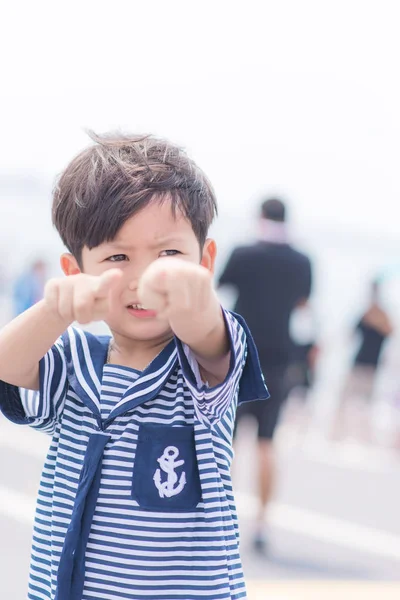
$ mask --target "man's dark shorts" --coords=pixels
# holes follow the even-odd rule
[[[264,365],[260,358],[261,366],[270,395],[270,399],[243,403],[238,407],[236,419],[236,427],[241,418],[249,415],[256,419],[258,426],[258,438],[270,440],[273,438],[274,432],[279,419],[281,408],[285,398],[285,383],[284,378],[287,367],[268,367]]]

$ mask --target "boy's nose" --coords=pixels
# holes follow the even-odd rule
[[[124,271],[126,279],[129,281],[128,285],[128,289],[132,291],[136,291],[139,285],[139,282],[142,276],[146,271],[150,264],[152,264],[152,260],[148,261],[145,260],[139,264],[132,265],[130,269],[125,269]]]
[[[137,290],[138,284],[138,277],[131,279],[128,285],[128,288],[133,291]]]

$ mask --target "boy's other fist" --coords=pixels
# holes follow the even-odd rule
[[[61,278],[49,280],[45,287],[44,299],[50,310],[56,314],[69,325],[74,321],[84,324],[94,321],[103,320],[109,312],[112,294],[122,275],[121,269],[111,269],[98,276],[93,276],[82,273]]]
[[[203,356],[209,355],[210,334],[215,331],[219,331],[215,342],[212,338],[212,346],[221,345],[220,336],[225,340],[225,329],[220,304],[212,282],[212,273],[206,268],[198,264],[177,258],[166,257],[158,259],[150,264],[140,279],[138,287],[138,298],[145,308],[156,310],[160,318],[167,320],[172,331],[181,341],[191,346],[194,351]]]
[[[151,263],[140,279],[138,290],[138,297],[145,308],[156,310],[162,316],[170,317],[174,313],[200,312],[208,307],[213,289],[211,273],[208,269],[200,265],[176,258],[161,258]]]

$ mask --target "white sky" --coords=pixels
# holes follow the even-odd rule
[[[118,127],[139,132],[152,132],[182,143],[208,174],[218,193],[222,216],[231,211],[240,218],[256,205],[262,192],[281,192],[290,200],[293,219],[299,227],[303,223],[352,230],[374,231],[385,238],[398,235],[400,184],[399,172],[400,144],[400,38],[398,31],[400,8],[398,1],[262,1],[186,0],[51,2],[3,1],[0,19],[1,80],[0,111],[0,172],[38,171],[51,179],[87,141],[82,129],[87,126],[100,131]]]

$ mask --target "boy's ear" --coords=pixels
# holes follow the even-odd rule
[[[217,253],[217,248],[216,243],[213,239],[209,238],[205,241],[201,261],[201,265],[210,270],[213,274],[214,272],[215,261]]]
[[[70,276],[68,275],[73,275],[81,273],[81,270],[76,259],[72,254],[68,253],[63,253],[60,258],[60,264],[63,271],[65,275]]]

